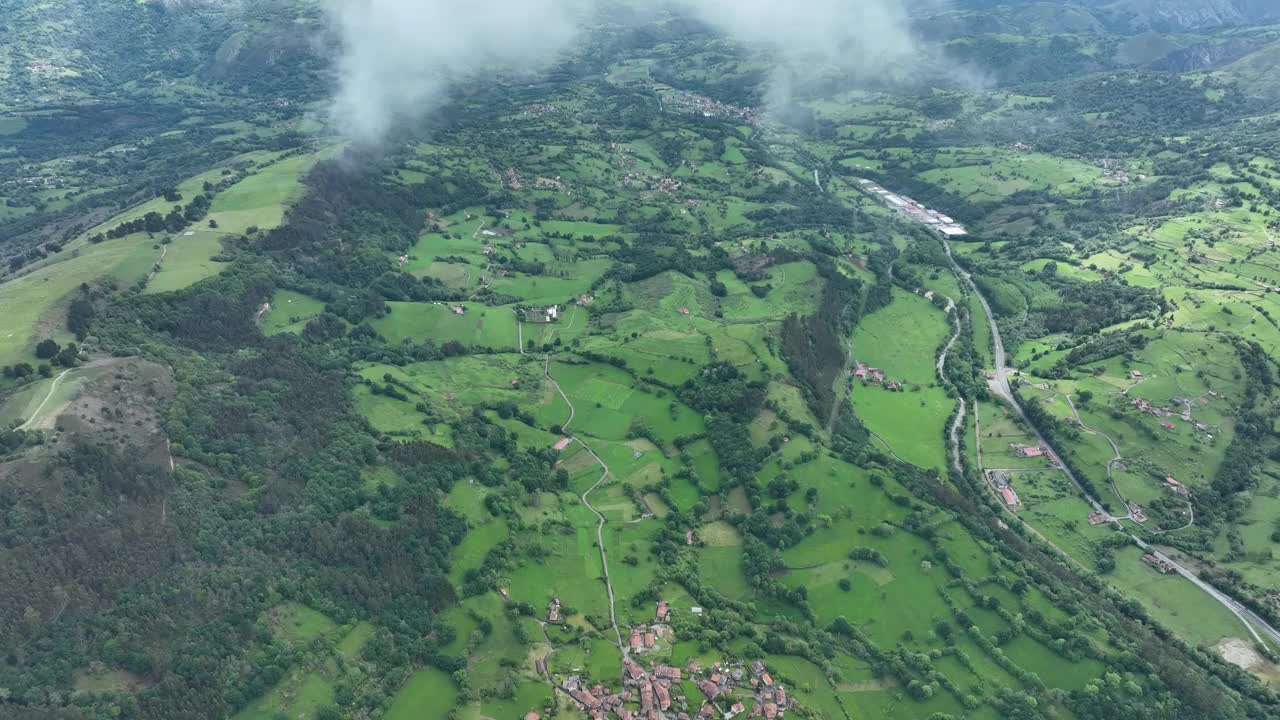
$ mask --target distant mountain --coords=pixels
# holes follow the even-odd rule
[[[111,0],[0,0],[0,108],[111,97],[124,87],[130,91],[164,87],[187,79],[226,83],[233,91],[260,82],[273,65],[287,59],[294,74],[307,67],[306,59],[313,54],[312,30],[319,11],[312,0],[167,0],[163,1]]]
[[[1280,101],[1280,42],[1275,42],[1226,66],[1217,73],[1217,76],[1235,80],[1246,94],[1263,99]]]
[[[936,9],[927,15],[925,26],[935,32],[945,29],[958,33],[1009,32],[1036,34],[1099,32],[1134,34],[1150,31],[1165,32],[1182,32],[1280,20],[1280,3],[1275,0],[951,0],[940,5],[930,5]]]

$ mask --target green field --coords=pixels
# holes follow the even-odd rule
[[[165,246],[165,254],[159,262],[159,269],[147,284],[146,292],[153,293],[166,292],[184,288],[220,272],[222,264],[211,259],[222,252],[221,233],[216,231],[194,231],[194,235],[189,237],[182,233]]]
[[[946,460],[944,447],[939,443],[916,442],[919,437],[942,437],[944,423],[955,405],[940,388],[933,387],[936,352],[951,330],[943,313],[922,297],[895,289],[893,302],[863,319],[853,337],[853,355],[859,362],[884,369],[886,381],[896,381],[903,384],[905,392],[891,392],[877,385],[855,381],[852,395],[855,411],[868,428],[882,438],[894,452],[908,461],[925,467],[944,468]]]

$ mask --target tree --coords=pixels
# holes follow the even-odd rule
[[[37,344],[35,352],[37,357],[41,359],[51,359],[58,355],[61,348],[57,342],[50,338],[44,340]]]

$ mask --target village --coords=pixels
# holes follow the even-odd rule
[[[936,210],[931,209],[919,202],[907,196],[893,193],[868,179],[858,179],[857,181],[862,191],[880,200],[910,219],[927,226],[948,237],[955,237],[967,235],[967,230],[952,218]]]
[[[673,610],[666,601],[658,600],[655,611],[655,624],[631,626],[629,640],[625,645],[620,678],[616,685],[598,681],[590,682],[573,673],[556,682],[548,667],[546,657],[535,659],[536,669],[556,688],[568,696],[577,708],[594,720],[604,720],[612,716],[624,720],[731,720],[736,717],[782,720],[792,703],[786,689],[774,679],[760,659],[747,664],[716,661],[704,669],[697,660],[690,660],[682,669],[656,659],[647,663],[642,661],[643,655],[660,653],[660,641],[669,644],[673,636],[669,622]],[[554,624],[562,621],[559,598],[553,598],[548,607],[547,622]],[[525,720],[541,720],[544,715],[550,716],[555,710],[549,707],[525,714]],[[687,694],[688,684],[694,685],[703,698],[700,702]],[[701,608],[689,608],[690,614],[701,615]]]

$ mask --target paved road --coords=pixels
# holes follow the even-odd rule
[[[969,273],[959,266],[952,255],[950,243],[944,236],[943,243],[949,263],[955,273],[965,283],[979,300],[990,326],[995,364],[995,383],[993,390],[1008,402],[1025,426],[1029,428],[1038,442],[1056,456],[1061,457],[1051,446],[1031,421],[1013,395],[1008,379],[1007,357],[997,323],[987,300],[979,290]],[[1062,470],[1081,494],[1096,511],[1105,513],[1110,516],[1100,503],[1087,492],[1069,468],[1063,465]]]
[[[949,241],[944,236],[943,245],[953,270],[979,299],[991,329],[995,360],[996,392],[1007,400],[1020,418],[1043,446],[1052,452],[1052,448],[1029,419],[1014,397],[1009,386],[1005,352],[997,323],[987,301],[972,280],[971,275],[960,267],[953,257]],[[1198,577],[1195,573],[1169,558],[1135,535],[1130,534],[1131,539],[1141,548],[1168,562],[1178,574],[1185,578],[1212,597],[1240,619],[1257,641],[1263,642],[1257,630],[1261,630],[1275,645],[1280,645],[1280,632],[1245,606]],[[1098,501],[1086,492],[1068,468],[1063,466],[1062,470],[1095,509],[1105,513]]]

